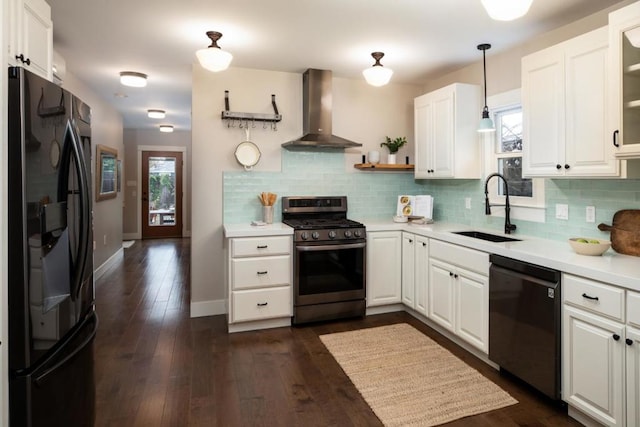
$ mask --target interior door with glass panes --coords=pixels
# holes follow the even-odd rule
[[[182,169],[183,163],[182,152],[142,151],[142,189],[141,193],[142,201],[142,238],[182,237]]]

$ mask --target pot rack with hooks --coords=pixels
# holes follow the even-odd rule
[[[271,128],[271,130],[277,131],[277,127],[276,123],[282,121],[282,115],[279,114],[275,99],[275,94],[271,94],[271,103],[275,114],[254,113],[236,112],[230,111],[229,95],[229,91],[225,89],[225,109],[221,114],[222,120],[227,120],[227,128],[236,127],[236,122],[238,122],[238,127],[241,128],[256,127],[256,122],[263,122],[263,129]],[[266,125],[270,122],[270,126]]]

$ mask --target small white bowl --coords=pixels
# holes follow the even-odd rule
[[[394,216],[393,219],[394,222],[399,223],[407,223],[408,221],[408,217],[404,216]]]
[[[582,255],[599,256],[608,250],[611,245],[611,242],[607,240],[591,238],[570,238],[569,243],[575,252]],[[586,243],[578,240],[587,240],[587,243]]]

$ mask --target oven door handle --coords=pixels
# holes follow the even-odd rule
[[[351,249],[366,248],[366,241],[361,243],[348,243],[344,244],[322,245],[312,245],[306,246],[300,245],[296,246],[296,250],[301,252],[314,251],[332,250]]]

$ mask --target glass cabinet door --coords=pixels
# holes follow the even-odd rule
[[[640,158],[640,3],[635,3],[629,6],[613,12],[609,15],[610,33],[610,46],[612,70],[611,80],[614,85],[612,93],[615,104],[613,106],[613,143],[617,148],[616,156],[620,158]]]

